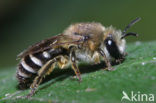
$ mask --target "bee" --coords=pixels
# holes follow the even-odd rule
[[[69,65],[71,65],[71,66],[77,77],[79,81],[81,81],[81,77],[79,69],[77,64],[80,62],[93,63],[99,63],[102,61],[104,61],[106,65],[106,70],[114,70],[112,67],[111,62],[114,61],[120,63],[125,59],[126,53],[125,51],[126,45],[125,37],[130,36],[128,35],[137,36],[139,35],[137,33],[129,32],[127,34],[127,30],[133,25],[141,19],[142,18],[136,18],[136,19],[130,22],[123,31],[115,29],[115,28],[111,26],[109,27],[105,27],[100,23],[94,22],[82,23],[78,23],[70,25],[67,29],[64,30],[64,32],[56,36],[43,40],[42,41],[31,46],[26,50],[19,54],[18,57],[20,59],[20,63],[18,65],[17,73],[16,73],[18,81],[19,81],[19,88],[22,89],[29,87],[31,88],[31,90],[27,97],[32,97],[39,85],[42,81],[45,76],[51,74],[55,67],[57,66],[61,69],[63,69]]]

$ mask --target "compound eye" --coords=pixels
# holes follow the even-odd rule
[[[112,46],[110,45],[112,45],[112,40],[108,40],[108,45]]]
[[[105,43],[108,48],[112,48],[117,45],[115,43],[112,39],[108,39],[104,41],[106,42]]]
[[[107,38],[105,41],[106,48],[110,55],[116,59],[121,58],[121,55],[115,41],[110,38]]]

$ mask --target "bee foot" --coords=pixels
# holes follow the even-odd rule
[[[81,77],[78,78],[79,83],[83,82],[82,81]]]
[[[115,69],[116,68],[108,67],[103,69],[109,71],[114,71]]]
[[[79,83],[83,82],[82,81],[81,77],[72,76],[71,79],[74,80],[78,80]]]
[[[28,99],[30,99],[35,93],[36,89],[34,88],[32,88],[30,93],[25,97]]]

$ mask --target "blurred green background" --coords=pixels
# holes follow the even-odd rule
[[[129,22],[137,17],[141,17],[143,19],[128,31],[136,32],[140,34],[139,38],[130,37],[126,39],[128,42],[139,41],[150,41],[156,39],[156,32],[155,28],[156,24],[156,1],[152,0],[146,1],[148,0],[1,0],[0,3],[0,61],[0,67],[5,67],[14,66],[19,62],[16,59],[16,55],[25,49],[30,45],[41,40],[52,36],[62,32],[66,27],[72,23],[79,22],[92,21],[101,22],[103,25],[108,26],[112,25],[117,28],[123,30],[124,28]]]

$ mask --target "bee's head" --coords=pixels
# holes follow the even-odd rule
[[[116,59],[120,59],[124,58],[125,54],[125,50],[126,42],[124,38],[130,35],[137,36],[137,34],[135,33],[131,33],[133,32],[126,33],[128,29],[129,28],[138,21],[141,19],[139,18],[138,18],[134,20],[129,24],[128,23],[128,27],[127,25],[123,32],[119,31],[121,30],[117,30],[111,26],[107,28],[106,29],[104,35],[105,35],[104,38],[104,44],[106,48],[105,49],[106,54],[107,52],[107,57],[108,55]]]

